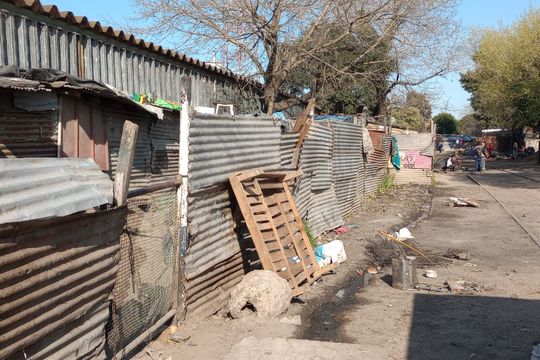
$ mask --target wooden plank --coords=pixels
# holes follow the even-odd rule
[[[133,160],[135,152],[136,141],[138,133],[138,125],[130,121],[126,120],[124,124],[123,129],[120,147],[119,149],[118,160],[116,171],[114,178],[114,199],[117,206],[122,206],[126,204]]]
[[[292,132],[299,132],[305,123],[309,118],[314,108],[315,104],[315,98],[311,98],[308,102],[308,103],[306,107],[298,117],[293,127]]]
[[[284,250],[281,245],[281,241],[277,242],[280,248],[280,251],[286,264],[286,273],[287,271],[289,277],[292,278],[292,274],[290,272],[287,259],[285,255]],[[253,183],[255,187],[256,190],[261,192],[261,194],[262,194],[262,190],[261,190],[257,179],[253,179]],[[264,196],[265,195],[261,195],[261,201],[266,208],[266,209],[269,214],[269,210],[266,204]],[[275,236],[278,237],[277,231],[275,227],[271,221],[271,223],[273,228],[272,230]],[[294,286],[297,287],[297,284]]]
[[[288,234],[289,237],[292,241],[292,243],[298,256],[300,257],[301,261],[300,263],[307,279],[308,276],[305,265],[305,253],[302,248],[299,244],[295,239],[294,236],[294,232],[292,228],[290,223],[286,222],[286,227]],[[278,207],[280,208],[283,217],[286,217],[285,211],[281,203],[278,203]],[[277,202],[278,200],[278,195],[274,195],[276,199]]]
[[[284,191],[288,200],[292,212],[294,216],[297,227],[300,232],[301,233],[305,248],[307,249],[307,253],[312,261],[311,263],[313,267],[313,273],[320,268],[317,262],[313,249],[310,244],[309,239],[304,229],[303,223],[300,216],[297,208],[289,188],[288,185],[284,187]]]
[[[250,206],[242,184],[237,178],[237,174],[232,174],[229,178],[230,183],[238,203],[240,209],[251,236],[264,269],[273,271],[277,271],[272,262],[267,248],[265,244],[260,231],[256,222],[252,215]]]

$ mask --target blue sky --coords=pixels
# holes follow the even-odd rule
[[[540,0],[462,0],[457,15],[463,26],[463,31],[467,32],[471,27],[497,27],[501,25],[505,26],[510,24],[521,16],[530,8],[540,8]],[[128,17],[132,15],[131,4],[130,0],[94,0],[90,1],[72,0],[55,0],[54,2],[62,12],[68,10],[78,15],[85,15],[91,20],[97,20],[107,25],[114,25],[127,22]],[[438,91],[437,101],[434,105],[434,114],[443,111],[449,111],[459,118],[468,110],[468,94],[460,86],[458,73],[452,73],[445,77],[435,80],[434,84]],[[43,3],[49,3],[44,0]]]

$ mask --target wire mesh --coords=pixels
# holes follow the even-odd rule
[[[111,357],[116,354],[138,336],[153,325],[173,307],[175,284],[175,255],[179,240],[178,215],[176,189],[160,190],[145,196],[128,199],[128,211],[127,224],[121,237],[120,261],[116,284],[113,293],[112,320],[107,332],[108,347]]]

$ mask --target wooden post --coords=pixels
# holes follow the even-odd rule
[[[126,204],[129,187],[131,171],[135,152],[136,141],[138,133],[138,125],[130,121],[126,120],[123,127],[116,171],[114,178],[114,201],[117,206],[122,206]]]

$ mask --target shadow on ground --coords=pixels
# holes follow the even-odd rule
[[[453,295],[436,295],[420,294],[415,296],[412,323],[409,334],[408,360],[463,359],[485,360],[490,359],[513,360],[529,359],[533,345],[540,341],[540,300],[525,300],[509,298]]]

